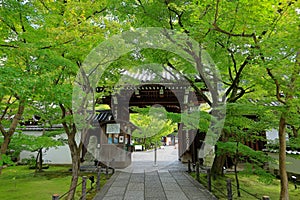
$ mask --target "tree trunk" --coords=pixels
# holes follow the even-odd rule
[[[70,192],[68,195],[67,200],[73,200],[75,195],[76,189],[77,184],[78,182],[80,167],[80,148],[78,148],[75,139],[75,133],[72,132],[72,133],[71,137],[69,134],[68,142],[69,148],[71,152],[72,164],[72,176],[70,188],[71,191]]]
[[[25,100],[20,100],[17,113],[15,115],[13,119],[11,124],[10,125],[9,129],[6,133],[3,128],[2,130],[1,128],[1,132],[4,137],[4,140],[2,144],[1,145],[0,160],[2,160],[2,156],[4,153],[5,155],[8,148],[8,146],[10,142],[10,140],[13,135],[14,134],[20,119],[21,119],[22,116],[25,108]],[[0,176],[2,173],[3,166],[0,166]]]
[[[223,167],[225,163],[227,156],[226,154],[219,154],[218,152],[218,148],[216,143],[215,148],[215,156],[211,171],[213,175],[213,177],[216,177],[218,175],[223,175]],[[228,141],[229,135],[231,134],[227,133],[223,128],[221,135],[219,139],[220,142],[224,142]]]
[[[80,144],[78,146],[75,139],[77,131],[76,126],[73,122],[71,122],[68,127],[67,121],[63,121],[62,124],[66,133],[68,137],[68,145],[71,153],[72,165],[72,176],[70,188],[70,192],[68,193],[67,200],[74,200],[74,198],[78,181],[80,166],[80,155],[83,145],[82,141],[86,141],[83,133],[87,133],[83,130],[82,135]],[[62,119],[65,120],[67,112],[65,106],[61,103],[60,106],[62,113]],[[72,113],[71,109],[69,113]]]
[[[38,151],[38,156],[39,154],[38,161],[38,170],[39,172],[43,171],[43,151],[42,153],[43,148],[40,148]],[[43,131],[42,135],[45,135],[45,130],[46,132],[45,127],[45,123],[44,121]]]
[[[225,154],[217,155],[217,153],[214,159],[213,165],[211,171],[213,175],[214,178],[217,175],[221,175],[223,174],[222,170],[223,172],[223,167],[226,160],[226,156]]]
[[[279,169],[281,180],[280,184],[281,182],[280,200],[289,200],[288,187],[288,179],[286,169],[286,136],[285,132],[286,120],[284,114],[285,113],[283,113],[280,118],[279,127]]]
[[[37,171],[38,167],[38,163],[40,151],[38,151],[38,152],[35,159],[35,174]]]
[[[42,149],[44,148],[40,148],[39,151],[38,155],[39,153],[38,161],[38,171],[41,172],[42,170],[43,158]]]
[[[8,148],[8,146],[10,142],[10,137],[8,135],[4,135],[4,139],[2,144],[1,145],[1,154],[6,154],[6,152]]]
[[[238,194],[238,197],[241,197],[240,188],[238,176],[237,166],[237,162],[236,164],[235,162],[234,167],[235,174],[236,186]]]
[[[240,188],[238,176],[237,165],[238,167],[239,158],[238,160],[239,156],[239,152],[238,150],[239,142],[237,142],[236,151],[234,166],[235,176],[236,184],[238,195],[238,197],[241,197]]]
[[[72,156],[72,176],[70,188],[71,191],[70,192],[68,195],[67,199],[69,200],[73,200],[75,195],[76,189],[77,184],[78,182],[80,167],[80,157],[78,153],[78,156]]]
[[[8,148],[8,146],[10,142],[10,137],[6,134],[5,136],[4,134],[4,139],[2,144],[1,145],[0,160],[2,160],[2,155],[5,155]],[[2,173],[3,166],[1,164],[0,169],[0,176]]]
[[[211,172],[212,173],[214,178],[218,175],[223,175],[223,167],[225,163],[226,159],[226,154],[219,154],[218,156],[218,148],[216,143],[215,148],[215,155],[212,167]],[[222,135],[223,133],[223,137],[221,136],[219,140],[219,141],[223,141],[223,142],[225,141],[224,137],[225,133],[223,130]]]

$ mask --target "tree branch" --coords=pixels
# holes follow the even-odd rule
[[[244,32],[242,33],[233,33],[226,31],[222,29],[215,23],[213,25],[214,28],[212,29],[215,30],[219,32],[223,33],[229,36],[236,37],[246,37],[253,38],[253,39],[256,45],[257,41],[255,33],[249,34],[245,34]]]
[[[174,29],[172,20],[172,16],[170,12],[169,13],[169,21],[170,29],[173,30]]]
[[[102,8],[104,9],[94,11],[92,14],[92,15],[86,17],[86,21],[87,20],[92,17],[96,15],[97,14],[99,14],[103,12],[108,8],[106,7]]]
[[[216,24],[217,22],[217,20],[219,12],[219,4],[220,0],[217,0],[216,3],[216,9],[214,17],[214,21],[213,24]]]
[[[182,22],[182,16],[184,12],[179,13],[179,12],[173,9],[169,6],[167,1],[165,1],[165,2],[167,6],[168,10],[174,13],[175,13],[178,18],[178,23],[180,27],[184,30],[184,33],[188,34],[189,32],[184,26]],[[171,21],[171,16],[170,19]]]
[[[8,132],[9,137],[11,137],[15,132],[17,125],[18,124],[20,119],[23,114],[25,107],[25,100],[23,99],[22,98],[19,102],[19,104],[17,112],[13,118],[12,123],[10,125]]]
[[[211,9],[211,5],[209,5],[211,4],[207,5],[204,11],[200,17],[198,18],[201,19],[208,13],[209,9]]]
[[[237,69],[237,65],[233,52],[231,52],[230,55],[231,58],[233,63],[234,68],[236,75],[238,73]]]
[[[211,106],[212,106],[212,103],[208,98],[202,91],[202,90],[197,87],[194,83],[194,81],[189,78],[184,74],[176,69],[170,62],[167,62],[167,65],[171,68],[178,72],[179,74],[180,72],[180,75],[184,77],[186,81],[188,81],[192,87],[195,91],[197,93]]]
[[[216,9],[214,19],[213,26],[212,30],[216,30],[217,31],[225,34],[231,37],[231,36],[236,37],[248,37],[253,38],[254,41],[256,45],[257,41],[255,33],[249,34],[245,34],[244,32],[239,34],[235,33],[232,33],[232,30],[229,32],[220,28],[217,24],[217,20],[219,13],[219,6],[220,0],[217,0],[216,5]]]
[[[250,59],[250,56],[247,56],[243,63],[241,65],[239,69],[236,73],[236,75],[231,85],[227,90],[225,94],[225,96],[227,96],[234,90],[232,89],[236,89],[238,86],[239,81],[243,70],[248,63]]]
[[[246,91],[248,90],[241,87],[237,87],[237,90],[240,90],[240,92],[236,93],[237,94],[228,99],[228,102],[235,102],[245,94],[248,93],[254,92],[254,91],[253,89]]]
[[[270,68],[268,68],[266,69],[268,74],[274,82],[276,86],[276,97],[278,101],[284,104],[286,104],[286,102],[281,98],[280,93],[280,85],[278,81],[274,76],[272,73]]]
[[[41,49],[50,49],[50,48],[62,45],[67,44],[75,40],[76,39],[71,39],[69,40],[68,40],[59,44],[46,46],[42,47],[39,48]]]
[[[290,5],[292,4],[288,3],[288,5],[286,7],[282,9],[278,9],[277,13],[278,12],[280,14],[279,17],[275,18],[272,24],[271,25],[272,27],[270,31],[269,32],[267,37],[269,38],[276,28],[276,27],[278,23],[288,10]],[[266,32],[265,33],[266,35]]]
[[[2,17],[0,17],[0,21],[1,21],[14,32],[18,35],[19,35],[16,29],[13,25],[8,24]]]
[[[14,102],[10,103],[10,101],[12,98],[12,96],[10,96],[6,103],[7,104],[8,104],[4,110],[3,111],[2,115],[0,119],[0,121],[2,121],[7,113],[7,112],[10,107],[10,105],[12,105],[16,100]]]
[[[66,131],[66,133],[69,137],[70,133],[69,126],[68,128],[66,121],[65,123],[66,113],[66,109],[62,103],[59,103],[60,109],[61,107],[62,114],[61,119],[63,120],[62,123],[63,126],[65,131]]]
[[[24,34],[26,31],[23,21],[22,14],[20,11],[19,16],[20,20],[21,28]],[[23,37],[23,42],[26,43],[26,39],[24,38]]]
[[[225,47],[225,45],[220,42],[217,42],[217,45],[218,43],[221,47],[226,49],[229,53],[232,60],[235,71],[236,75],[237,73],[237,65],[236,61],[234,57],[234,52],[230,49]],[[233,78],[230,66],[229,65],[228,69],[230,77],[230,78],[233,82]]]
[[[1,122],[0,120],[0,130],[3,136],[5,136],[7,133],[4,128],[4,127]]]
[[[45,0],[39,0],[40,3],[49,11],[50,10],[46,5],[44,1]]]
[[[20,48],[18,46],[7,44],[0,44],[1,47],[16,48]]]
[[[144,12],[145,14],[146,12],[145,7],[144,6],[141,1],[142,0],[137,0],[142,8]]]

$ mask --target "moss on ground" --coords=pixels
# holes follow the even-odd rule
[[[232,187],[233,195],[233,199],[248,200],[252,200],[257,198],[250,195],[245,192],[246,191],[256,196],[261,199],[265,195],[270,197],[270,199],[279,199],[280,187],[280,180],[274,178],[270,183],[264,183],[259,180],[259,176],[251,174],[240,173],[239,176],[240,188],[242,188],[241,193],[241,197],[237,197],[237,190],[235,186],[235,181],[234,174],[227,174],[224,176],[217,177],[216,181],[212,179],[212,192],[218,199],[223,200],[227,199],[226,197],[227,193],[226,186],[226,179],[230,178],[233,184]],[[300,185],[295,191],[293,183],[289,183],[289,194],[290,200],[300,200]],[[200,183],[205,186],[207,186],[207,179],[206,174],[200,174]],[[193,171],[190,175],[195,178],[196,176]]]
[[[52,194],[59,194],[61,195],[68,191],[71,179],[70,166],[66,165],[52,165],[47,169],[42,172],[35,173],[35,170],[28,169],[28,166],[13,166],[3,169],[2,175],[0,175],[0,200],[25,199],[36,200],[47,199],[51,199]],[[95,196],[96,192],[94,188],[88,196],[87,199],[91,200]],[[95,173],[81,173],[80,176],[88,176],[88,177],[92,175],[96,178],[97,177]],[[100,183],[102,188],[106,181],[105,175],[102,175]],[[81,192],[81,187],[79,186],[76,193],[76,199],[79,199]],[[89,190],[91,186],[89,179],[87,185],[87,190]]]

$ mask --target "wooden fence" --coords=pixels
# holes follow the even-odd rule
[[[86,195],[94,189],[93,186],[95,180],[94,176],[90,176],[89,178],[86,176],[82,176],[82,181],[75,186],[77,187],[72,188],[68,191],[64,193],[64,194],[60,196],[59,194],[53,194],[52,196],[52,200],[59,200],[66,196],[67,195],[72,191],[76,189],[78,186],[82,185],[81,192],[82,190],[82,193],[80,199],[81,200],[86,200]],[[100,191],[100,185],[101,173],[101,169],[99,166],[97,169],[96,190],[99,191]],[[109,175],[109,167],[106,166],[105,171],[106,179],[108,179]],[[91,187],[88,191],[87,189],[87,185],[88,179],[91,183]],[[114,171],[116,170],[112,169],[112,173],[114,173]]]
[[[212,192],[212,188],[213,189],[217,191],[225,198],[229,200],[233,200],[233,193],[232,186],[237,186],[232,183],[231,179],[227,179],[225,185],[226,183],[226,192],[224,192],[224,190],[213,185],[211,179],[211,173],[210,169],[206,169],[204,170],[202,169],[201,171],[207,175],[205,180],[203,181],[207,184],[205,185],[210,192]],[[253,199],[266,200],[270,200],[270,197],[268,196],[259,197],[254,194],[253,194],[246,190],[241,188],[239,188],[240,190],[253,197]],[[194,166],[195,168],[196,175],[196,179],[199,183],[200,182],[200,166],[198,161]],[[189,173],[192,171],[191,168],[191,163],[192,162],[188,161],[188,171]]]

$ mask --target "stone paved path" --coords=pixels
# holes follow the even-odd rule
[[[134,152],[132,156],[132,163],[129,167],[120,170],[116,170],[116,173],[109,179],[105,185],[95,197],[94,200],[204,200],[217,199],[201,185],[186,173],[187,166],[178,161],[178,150],[171,146],[158,149],[157,156],[157,165],[153,165],[154,152],[149,151],[147,152]]]
[[[208,192],[205,188],[196,181],[189,176],[186,172],[176,170],[174,171],[171,170],[167,171],[157,171],[141,173],[130,173],[117,171],[111,178],[96,196],[93,200],[203,200],[216,199],[212,194]]]

